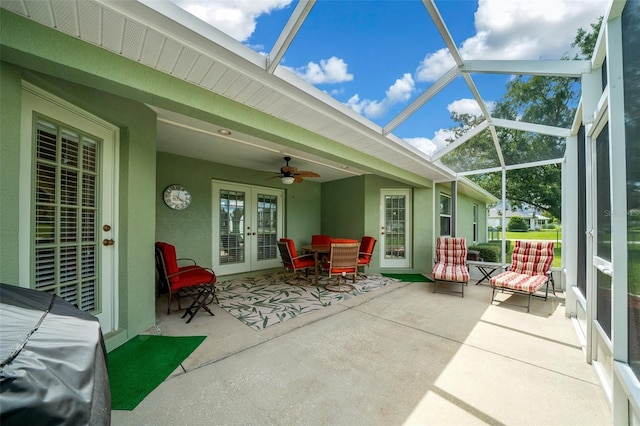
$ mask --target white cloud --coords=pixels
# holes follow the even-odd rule
[[[261,15],[268,14],[275,10],[282,9],[290,5],[293,0],[218,0],[214,1],[204,0],[170,0],[197,17],[219,29],[237,40],[241,42],[248,40],[255,30],[256,25],[256,21]]]
[[[328,59],[322,59],[319,64],[314,62],[309,62],[305,67],[295,68],[286,67],[309,83],[314,84],[338,83],[353,80],[353,75],[348,73],[347,69],[348,67],[344,60],[334,56]]]
[[[415,83],[410,73],[405,73],[402,77],[398,79],[389,87],[385,93],[385,98],[381,100],[373,100],[365,99],[361,100],[358,94],[353,95],[345,104],[360,114],[373,119],[381,117],[393,106],[399,103],[408,101],[415,88]]]
[[[447,140],[455,137],[454,132],[445,129],[441,129],[434,133],[434,137],[430,139],[422,137],[410,138],[404,138],[404,140],[419,150],[427,154],[428,155],[432,155],[443,148],[448,144]]]
[[[590,29],[590,24],[595,23],[598,17],[605,12],[608,0],[508,0],[479,0],[478,8],[475,14],[476,35],[461,42],[459,49],[463,59],[500,59],[504,60],[527,59],[560,59],[565,53],[569,53],[570,45],[574,40],[578,28]],[[445,48],[426,56],[417,69],[415,78],[419,81],[434,81],[455,64],[453,60]]]
[[[469,114],[475,116],[481,116],[482,112],[478,103],[475,99],[463,98],[464,99],[459,99],[452,102],[446,107],[450,113],[456,112],[458,114]],[[490,112],[494,107],[496,102],[485,102],[486,107]]]

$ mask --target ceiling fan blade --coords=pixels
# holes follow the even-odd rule
[[[296,175],[295,180],[294,178],[294,183],[301,183],[303,181],[303,177],[300,175]]]
[[[265,180],[275,179],[277,178],[281,178],[281,175],[280,174],[276,174],[276,175],[266,178]]]
[[[283,173],[293,173],[297,172],[297,168],[290,166],[284,166],[280,168],[282,174]]]
[[[314,172],[310,171],[300,171],[297,173],[299,176],[308,177],[320,177],[320,175]]]

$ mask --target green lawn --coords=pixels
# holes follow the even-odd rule
[[[544,230],[521,232],[506,232],[506,239],[511,240],[550,240],[555,242],[560,243],[562,239],[562,230],[559,228],[554,230]],[[489,231],[489,240],[502,240],[502,231]]]

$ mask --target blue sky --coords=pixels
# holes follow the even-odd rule
[[[445,46],[422,3],[416,0],[318,0],[280,64],[382,127],[453,65]],[[578,28],[588,29],[606,9],[607,0],[435,0],[436,5],[464,59],[558,59],[570,50]],[[171,0],[183,8],[262,54],[269,52],[296,5],[294,0]],[[479,113],[478,106],[464,81],[459,77],[393,132],[429,154],[443,146],[449,133],[451,111]],[[488,107],[504,93],[509,75],[477,75],[472,77]]]

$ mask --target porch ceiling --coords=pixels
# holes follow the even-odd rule
[[[469,73],[480,72],[545,74],[579,76],[590,69],[590,63],[581,61],[487,61],[463,61],[433,1],[423,0],[424,5],[456,62],[456,67],[426,91],[384,127],[377,125],[298,77],[278,64],[296,31],[301,26],[315,1],[300,1],[290,20],[268,56],[261,55],[167,1],[150,0],[132,1],[94,0],[81,1],[27,0],[8,0],[2,2],[2,7],[27,18],[122,56],[303,128],[423,178],[439,182],[454,180],[463,176],[443,165],[440,159],[446,152],[436,153],[432,158],[393,134],[393,130],[425,103],[454,76],[462,74],[487,119],[483,126],[492,132],[498,163],[495,169],[505,168],[505,164],[495,130],[496,126],[520,128],[525,124],[492,119]],[[284,155],[293,156],[297,169],[318,171],[324,181],[375,172],[366,162],[353,157],[343,162],[338,158],[296,150],[232,129],[232,139],[243,144],[242,151],[228,149],[229,138],[217,133],[219,126],[190,118],[172,111],[154,108],[158,114],[158,150],[215,161],[224,158],[227,164],[266,172],[277,171],[282,164]],[[568,136],[570,131],[532,124],[527,126],[528,131],[546,134]],[[467,141],[464,137],[450,145],[454,147]]]

